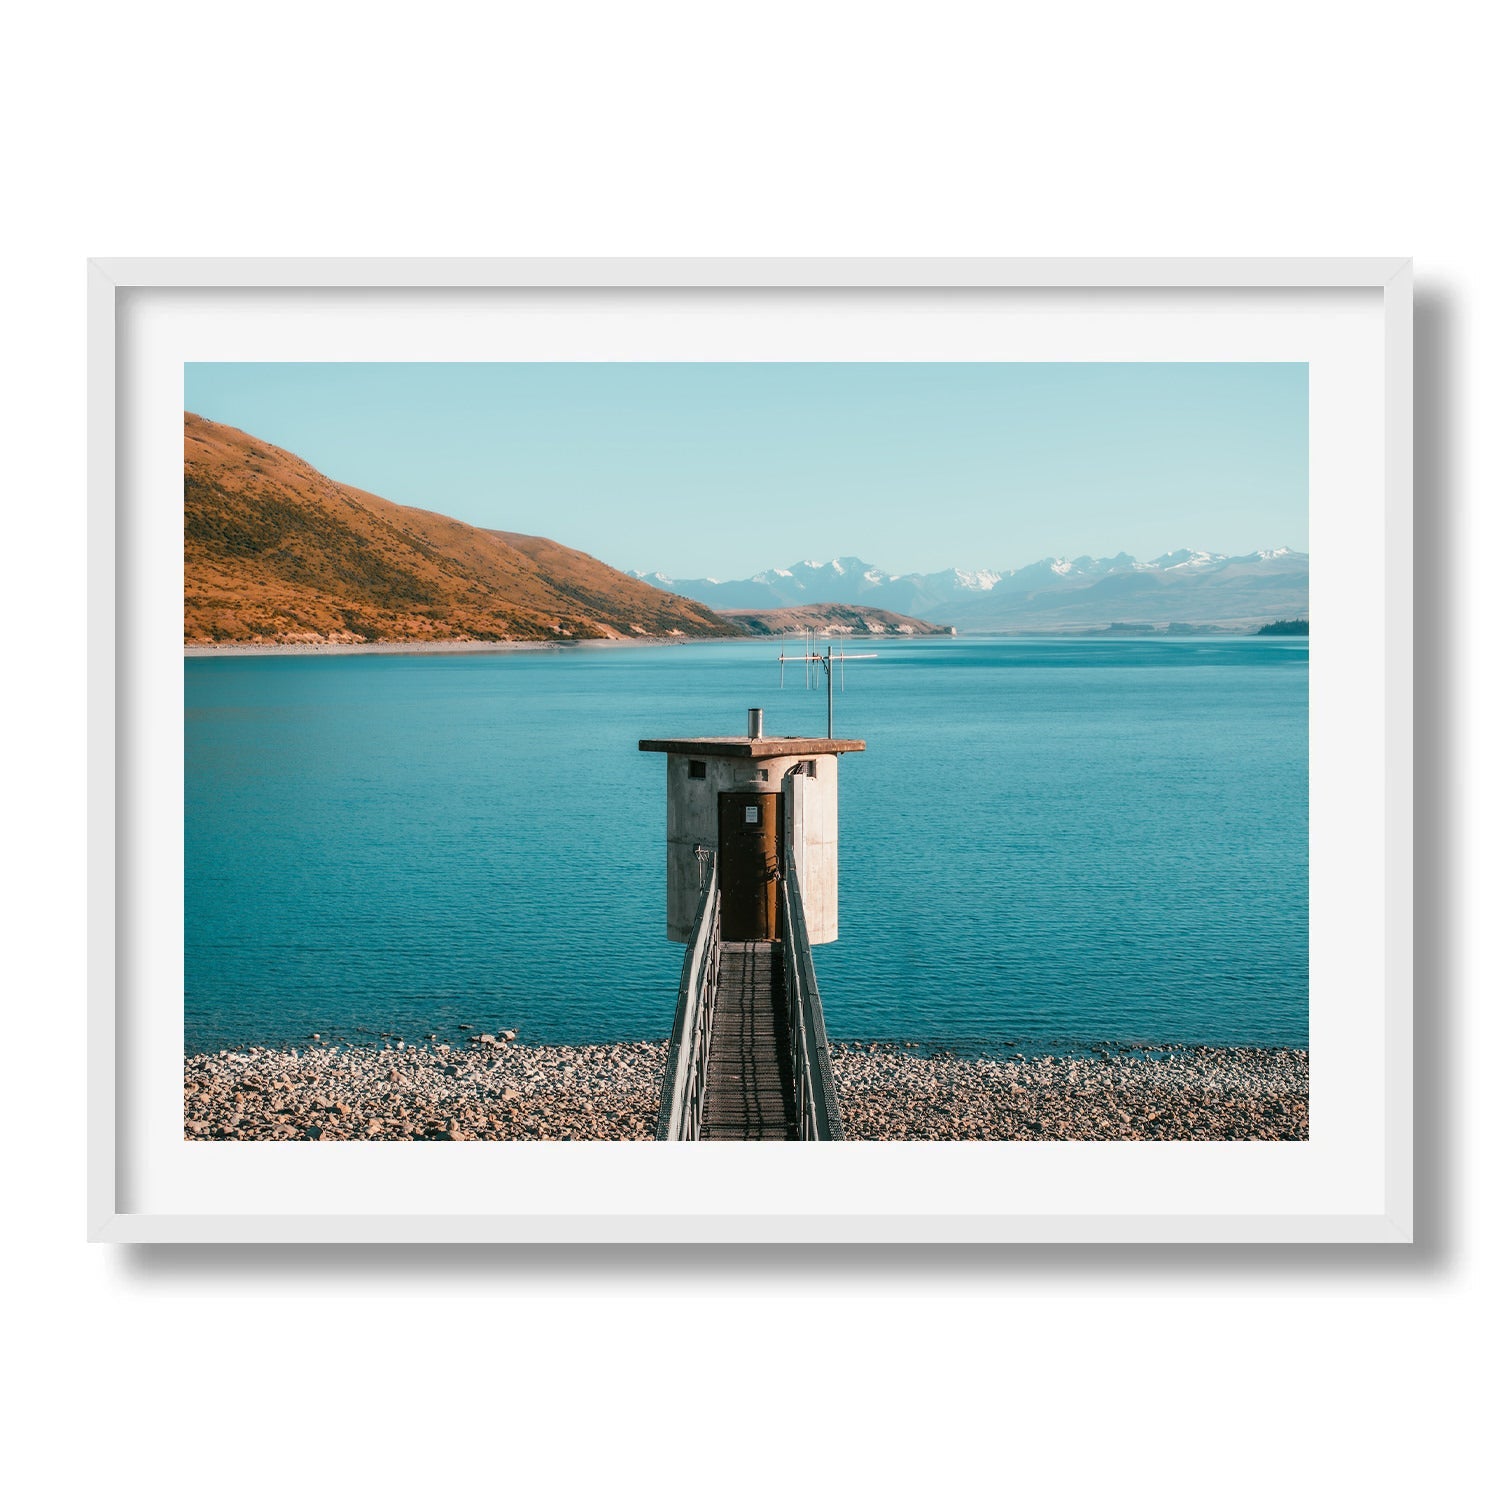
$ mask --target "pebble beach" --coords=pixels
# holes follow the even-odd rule
[[[305,1048],[252,1048],[188,1057],[184,1069],[184,1127],[190,1141],[653,1140],[667,1053],[665,1041],[587,1046],[527,1046],[507,1032],[474,1036],[466,1045],[323,1046],[316,1038]],[[973,1056],[894,1043],[834,1043],[831,1054],[846,1133],[849,1140],[1305,1140],[1308,1136],[1308,1055],[1305,1050],[1190,1046],[1151,1048],[1102,1046],[1064,1054],[987,1053]]]

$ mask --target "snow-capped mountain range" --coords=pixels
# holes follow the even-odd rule
[[[1306,615],[1308,607],[1308,554],[1282,547],[1235,556],[1183,549],[1144,562],[1122,552],[1112,557],[1045,558],[1022,568],[1002,570],[952,568],[932,574],[892,574],[852,556],[769,569],[740,580],[672,579],[658,572],[635,572],[632,576],[718,610],[765,609],[819,603],[865,604],[969,630],[1107,626],[1111,624],[1245,624]]]

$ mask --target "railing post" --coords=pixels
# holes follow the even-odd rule
[[[685,957],[679,987],[678,1003],[669,1047],[656,1133],[657,1140],[694,1140],[700,1136],[707,1061],[717,987],[719,932],[719,885],[716,859],[710,852],[706,876]]]
[[[800,1138],[815,1140],[843,1140],[844,1134],[806,926],[794,845],[792,813],[795,805],[794,770],[786,775],[783,784],[792,795],[783,799],[784,816],[783,847],[786,852],[780,896],[781,902],[783,965],[787,991],[794,1077],[794,1093]]]

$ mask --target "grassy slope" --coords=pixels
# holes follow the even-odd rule
[[[185,419],[185,534],[184,625],[186,641],[411,640],[604,638],[678,634],[690,637],[739,633],[705,606],[659,591],[582,553],[544,539],[476,528],[433,512],[402,506],[330,480],[299,458],[239,431],[188,413]]]

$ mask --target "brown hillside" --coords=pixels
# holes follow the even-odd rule
[[[832,635],[952,635],[952,627],[870,606],[834,603],[791,606],[777,609],[720,610],[724,617],[753,635],[772,635],[809,629]]]
[[[439,514],[397,504],[330,480],[297,456],[189,412],[185,417],[185,523],[184,632],[189,645],[223,641],[522,640],[734,635],[740,631],[701,604],[655,589],[584,554],[546,539],[477,528]]]

